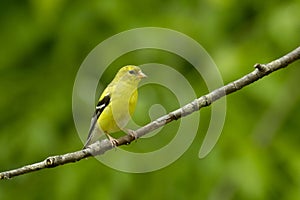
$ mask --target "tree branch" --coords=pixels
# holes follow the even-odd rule
[[[277,70],[285,67],[299,59],[300,59],[300,45],[298,48],[278,59],[266,64],[254,64],[255,70],[239,79],[232,82],[207,94],[172,112],[159,118],[133,132],[134,136],[126,135],[118,139],[117,138],[118,143],[117,146],[128,144],[133,141],[154,130],[182,117],[186,116],[194,112],[199,110],[203,107],[209,106],[210,104],[226,95],[233,93],[269,74]],[[16,176],[35,171],[46,168],[51,168],[68,163],[75,162],[87,157],[104,154],[107,151],[114,148],[109,140],[105,139],[92,144],[86,149],[61,155],[52,156],[47,158],[43,161],[0,173],[0,179],[8,179]]]

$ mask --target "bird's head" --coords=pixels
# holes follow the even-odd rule
[[[138,66],[131,65],[127,65],[127,66],[122,67],[118,72],[115,78],[119,80],[120,79],[126,79],[139,82],[141,79],[147,77]]]

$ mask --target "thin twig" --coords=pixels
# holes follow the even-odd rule
[[[298,48],[278,59],[266,64],[254,64],[255,70],[239,79],[232,82],[207,94],[176,110],[155,120],[148,124],[140,128],[134,132],[135,136],[127,135],[117,139],[118,143],[117,146],[128,144],[133,141],[154,130],[182,117],[186,116],[204,107],[208,106],[215,101],[227,95],[237,91],[267,75],[277,70],[285,67],[299,59],[300,59],[300,46]],[[109,140],[105,139],[92,144],[86,149],[61,155],[51,156],[40,162],[28,165],[16,169],[3,172],[0,173],[0,179],[8,179],[23,174],[46,168],[50,168],[69,163],[78,161],[91,156],[100,155],[113,148],[114,148]]]

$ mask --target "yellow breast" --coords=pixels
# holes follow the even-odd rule
[[[129,94],[123,93],[112,96],[110,104],[104,109],[100,116],[98,120],[98,123],[103,131],[106,133],[111,133],[116,132],[122,129],[126,126],[135,110],[138,94],[137,90],[135,90],[131,95]]]

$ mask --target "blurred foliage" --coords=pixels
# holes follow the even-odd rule
[[[252,64],[268,62],[292,50],[300,44],[300,2],[296,0],[280,1],[238,0],[160,1],[130,1],[113,0],[107,1],[93,0],[89,1],[47,0],[7,1],[0,1],[0,89],[1,93],[0,104],[0,170],[2,171],[39,161],[50,155],[61,154],[82,148],[82,143],[77,135],[72,117],[72,89],[77,71],[86,56],[94,47],[107,38],[122,31],[138,27],[152,26],[170,28],[181,32],[195,39],[208,51],[218,66],[225,83],[232,81],[253,70]],[[300,96],[298,85],[300,71],[298,62],[286,69],[275,73],[227,97],[227,116],[223,131],[219,141],[208,157],[200,160],[197,155],[209,121],[209,108],[202,111],[199,133],[191,146],[183,156],[170,166],[154,172],[142,174],[128,174],[111,169],[100,163],[95,159],[90,159],[52,169],[48,169],[0,182],[0,199],[111,199],[291,199],[300,199],[300,148],[299,144]],[[171,104],[172,95],[160,89],[141,93],[140,104],[148,105],[147,100],[169,106],[164,109],[170,111],[176,108],[176,102]],[[184,62],[176,59],[172,63],[183,71],[196,88],[198,97],[207,92],[203,83],[184,68]],[[155,62],[163,61],[169,65],[171,60],[163,56],[159,59],[151,52],[144,51],[135,57],[128,55],[128,60],[137,59],[137,64],[142,61]],[[139,141],[132,145],[138,148],[154,147],[159,140],[154,137],[153,142]],[[113,78],[116,68],[106,71],[105,79],[101,80],[104,86]],[[164,135],[172,134],[170,127],[178,125],[169,124]],[[144,124],[151,119],[147,116],[137,123]],[[172,135],[163,139],[164,142],[171,140]],[[122,65],[121,61],[116,61],[115,66]]]

